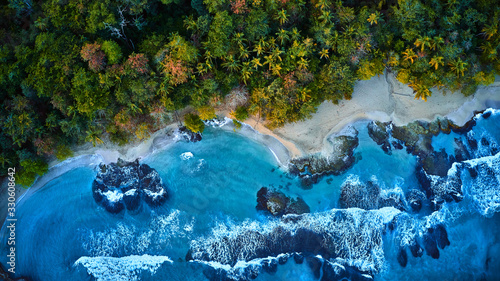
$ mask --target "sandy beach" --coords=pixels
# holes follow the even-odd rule
[[[420,100],[415,100],[411,88],[399,82],[389,72],[369,80],[357,82],[351,100],[345,100],[336,105],[328,101],[321,104],[315,114],[309,119],[299,122],[287,124],[283,127],[270,131],[255,119],[251,119],[246,122],[263,134],[268,134],[277,138],[287,147],[293,157],[321,152],[325,149],[326,137],[340,131],[349,124],[358,120],[366,119],[377,120],[385,122],[391,121],[398,125],[403,125],[415,120],[423,120],[430,121],[438,117],[447,117],[458,125],[462,125],[472,118],[474,111],[480,111],[490,107],[496,108],[500,107],[500,77],[496,77],[495,83],[486,87],[480,87],[474,95],[465,98],[461,93],[444,93],[434,89],[432,95],[427,102]]]

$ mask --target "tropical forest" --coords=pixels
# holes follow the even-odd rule
[[[223,108],[229,96],[244,99],[244,103],[230,114],[241,121],[250,116],[258,116],[270,129],[308,118],[323,101],[337,102],[351,99],[355,82],[391,72],[401,82],[411,87],[416,98],[425,101],[434,89],[456,94],[473,95],[478,86],[492,84],[500,71],[500,0],[372,0],[368,1],[340,0],[20,0],[10,0],[0,3],[0,151],[1,177],[6,175],[7,167],[17,167],[17,183],[30,187],[37,176],[46,173],[50,161],[70,157],[74,146],[90,142],[94,145],[109,141],[120,145],[144,139],[167,124],[181,120],[193,131],[203,131],[201,120],[213,119]]]

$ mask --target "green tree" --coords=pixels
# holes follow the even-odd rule
[[[195,133],[202,133],[204,129],[204,124],[200,118],[200,116],[196,114],[189,113],[184,116],[184,123],[186,127],[186,128]]]
[[[122,57],[122,52],[120,47],[115,41],[111,40],[107,40],[102,43],[101,49],[102,49],[106,55],[109,64],[111,65],[119,63]]]

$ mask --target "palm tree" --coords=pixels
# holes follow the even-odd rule
[[[251,73],[252,73],[250,65],[250,62],[243,62],[243,66],[241,72],[241,76],[245,85],[246,85],[247,80],[250,79]]]
[[[443,57],[433,57],[430,61],[429,63],[430,65],[435,67],[435,70],[437,70],[439,65],[440,65],[444,66]]]
[[[269,70],[271,70],[272,66],[274,63],[274,59],[272,55],[269,55],[264,57],[265,59],[264,65],[267,64],[269,65]]]
[[[251,62],[252,62],[254,68],[256,69],[260,66],[264,66],[260,63],[260,59],[258,58],[253,58]]]
[[[282,60],[280,56],[283,52],[284,54],[284,52],[277,48],[276,48],[271,52],[271,56],[272,54],[274,60],[274,58],[278,58],[281,62]]]
[[[88,130],[86,131],[87,137],[86,135],[85,141],[93,142],[92,143],[95,148],[96,144],[102,144],[104,143],[99,137],[101,134],[103,132],[94,126],[90,126]]]
[[[0,162],[2,166],[2,168],[5,168],[5,164],[10,165],[11,163],[11,162],[3,153],[1,154],[0,155]]]
[[[292,41],[296,41],[300,40],[301,34],[300,36],[300,32],[295,26],[290,33],[290,40]]]
[[[278,76],[280,76],[280,70],[282,70],[282,68],[279,64],[275,64],[274,66],[273,64],[272,70],[272,74]],[[271,69],[271,65],[270,63],[270,67]]]
[[[444,44],[444,39],[442,37],[437,36],[433,37],[433,38],[431,42],[430,49],[433,50],[434,50],[441,45]]]
[[[297,62],[298,66],[299,71],[300,70],[305,69],[305,71],[308,67],[308,62],[309,64],[308,60],[307,60],[302,57],[301,57],[299,61]]]
[[[380,16],[381,16],[379,12],[377,11],[374,13],[370,14],[369,18],[367,20],[370,24],[371,26],[373,23],[378,24],[378,20],[380,20]]]
[[[425,101],[426,102],[428,97],[430,97],[432,93],[431,92],[429,89],[422,84],[415,80],[411,83],[409,85],[413,90],[415,94],[415,98],[413,99],[421,99]]]
[[[421,47],[421,52],[423,52],[425,47],[427,46],[427,47],[431,48],[431,38],[427,36],[423,37],[417,38],[414,44],[417,47]]]
[[[319,52],[320,56],[321,59],[325,57],[328,59],[329,57],[328,53],[328,49],[323,49]]]
[[[457,58],[456,60],[449,63],[449,67],[450,66],[452,71],[455,71],[458,77],[460,76],[460,73],[463,77],[464,73],[464,72],[467,68],[468,63],[462,61],[461,58]]]
[[[236,33],[232,39],[233,42],[240,46],[243,46],[245,41],[248,41],[244,38],[244,34],[239,32],[237,33]]]
[[[310,93],[310,90],[304,87],[305,88],[301,88],[298,92],[298,99],[302,102],[304,102],[310,98],[309,91]]]
[[[276,34],[278,40],[280,41],[281,45],[282,45],[289,40],[288,31],[284,30],[285,29],[280,29]]]
[[[324,9],[329,7],[330,5],[329,6],[329,1],[327,0],[318,0],[317,4],[314,6],[318,7],[323,10]]]
[[[402,53],[404,55],[404,59],[405,61],[410,60],[412,64],[414,61],[414,59],[418,58],[418,57],[413,50],[414,49],[408,48]]]
[[[185,26],[187,30],[193,30],[193,31],[197,30],[197,22],[194,20],[192,15],[189,16],[189,17],[184,20],[184,26]]]
[[[260,42],[258,43],[260,44],[256,44],[254,48],[254,50],[257,54],[258,56],[262,54],[264,52],[264,48]]]
[[[488,42],[484,42],[480,47],[480,48],[486,56],[488,59],[493,60],[497,57],[497,52],[496,47],[493,46],[489,40]]]
[[[234,59],[233,55],[229,55],[225,57],[225,62],[221,65],[224,67],[228,69],[229,71],[234,72],[238,71],[241,68],[237,60],[234,60]]]
[[[244,59],[244,60],[248,59],[250,54],[249,53],[248,49],[242,45],[240,45],[239,50],[240,52],[239,57],[240,59]]]
[[[288,16],[285,10],[283,8],[280,12],[279,10],[277,17],[276,17],[279,21],[282,26],[288,19]]]
[[[482,33],[487,39],[488,40],[497,33],[498,29],[498,28],[497,24],[493,24],[491,25],[484,25],[486,26],[482,29]]]
[[[317,18],[320,20],[324,22],[325,23],[331,22],[332,16],[330,12],[331,11],[325,10],[324,9],[321,13],[321,15]]]

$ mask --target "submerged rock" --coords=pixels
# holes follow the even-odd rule
[[[407,252],[405,247],[400,247],[397,254],[397,260],[399,264],[403,267],[406,267],[408,261],[408,257]]]
[[[429,228],[423,236],[423,238],[424,248],[427,254],[428,255],[435,259],[438,259],[440,255],[439,251],[437,247],[437,243],[434,234],[434,230],[433,228]]]
[[[298,214],[309,213],[310,209],[303,199],[299,197],[295,199],[290,197],[279,191],[275,190],[271,190],[266,187],[262,187],[257,194],[257,205],[255,209],[268,212],[274,216],[281,216],[287,214]]]
[[[448,240],[448,236],[447,232],[445,228],[442,224],[438,224],[433,228],[434,230],[434,237],[436,238],[437,244],[440,247],[438,248],[444,249],[445,247],[450,245],[450,241]]]
[[[153,207],[163,204],[168,197],[167,191],[159,175],[156,171],[145,164],[139,164],[138,160],[132,162],[128,162],[118,159],[117,163],[112,163],[108,165],[101,164],[96,178],[92,184],[92,188],[93,196],[96,202],[101,205],[109,212],[114,213],[118,213],[125,209],[132,211],[139,208],[141,204],[141,198],[149,205]]]
[[[409,247],[411,252],[414,257],[421,257],[423,254],[423,250],[422,248],[416,239],[413,239],[410,243]]]

